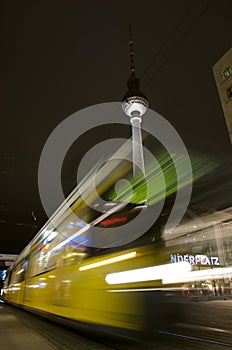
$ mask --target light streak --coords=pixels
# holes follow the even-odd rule
[[[232,275],[232,267],[226,267],[228,268],[223,268],[207,269],[195,271],[187,271],[178,276],[170,275],[172,274],[165,276],[162,283],[166,284],[181,283],[186,282],[203,281],[213,279],[217,279],[231,277]]]
[[[136,252],[133,252],[129,253],[121,255],[111,258],[94,263],[82,266],[78,269],[81,271],[90,269],[106,265],[121,261],[132,258],[136,256]]]
[[[157,280],[162,280],[168,277],[169,275],[178,277],[178,276],[191,270],[191,265],[187,262],[183,262],[176,264],[167,264],[142,268],[120,272],[113,273],[106,275],[105,279],[108,284],[118,284],[131,283],[148,281]]]

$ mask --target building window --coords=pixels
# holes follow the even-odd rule
[[[226,89],[228,99],[232,99],[232,85]]]
[[[223,68],[222,72],[222,76],[224,80],[228,79],[232,74],[232,67],[230,66],[226,66],[228,67]]]

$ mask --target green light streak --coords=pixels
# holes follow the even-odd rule
[[[184,167],[186,158],[180,155],[174,155],[174,162],[169,153],[164,152],[157,157],[156,156],[157,163],[155,167],[154,164],[147,164],[145,171],[147,176],[132,177],[128,178],[130,184],[124,183],[117,189],[117,193],[113,190],[109,193],[108,199],[114,201],[119,201],[137,204],[141,204],[146,201],[146,205],[152,205],[169,196],[175,193],[186,186],[199,179],[216,168],[219,165],[213,161],[209,161],[196,157],[190,157],[192,168],[192,173],[186,175],[186,172],[183,172],[183,176],[178,179],[178,185],[177,182],[177,176],[174,163],[175,163],[178,168]],[[149,183],[149,191],[147,191],[148,185]],[[163,177],[165,183],[163,183]]]

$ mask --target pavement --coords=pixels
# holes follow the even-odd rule
[[[222,300],[230,300],[232,299],[232,295],[230,294],[229,296],[228,294],[220,295],[209,294],[207,295],[203,295],[189,296],[187,297],[193,301],[205,301]]]
[[[54,350],[54,347],[48,344],[46,340],[41,336],[31,329],[29,323],[28,325],[21,319],[14,315],[0,299],[0,350],[23,350],[27,349],[38,350]]]

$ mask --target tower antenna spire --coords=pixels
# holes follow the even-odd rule
[[[129,44],[130,50],[129,54],[130,58],[130,76],[135,75],[134,57],[135,55],[133,47],[132,31],[132,27],[129,23]]]

